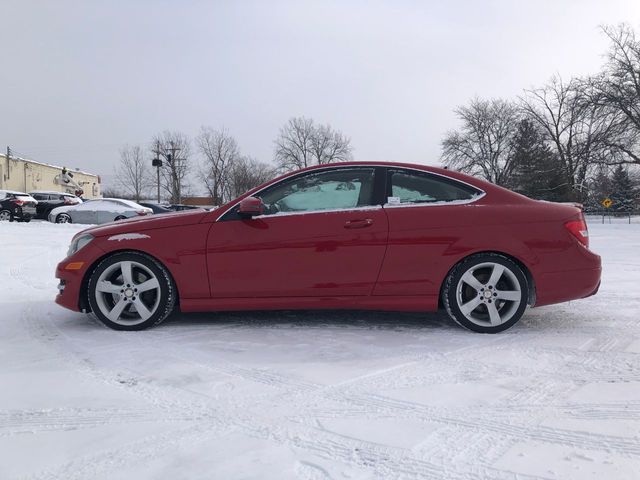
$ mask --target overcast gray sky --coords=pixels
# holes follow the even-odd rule
[[[58,1],[0,0],[0,144],[37,160],[76,167],[106,175],[112,173],[122,144],[147,144],[155,133],[168,129],[196,135],[201,125],[224,127],[237,139],[243,152],[265,162],[272,160],[274,139],[280,126],[290,117],[303,115],[328,124],[351,136],[355,159],[401,161],[438,164],[443,133],[457,124],[452,110],[474,96],[515,98],[525,88],[542,84],[556,71],[566,78],[598,71],[608,44],[598,28],[601,24],[625,22],[640,28],[640,0],[421,1],[180,1],[160,0]]]

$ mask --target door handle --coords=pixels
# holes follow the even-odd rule
[[[353,229],[358,228],[365,228],[370,226],[373,224],[373,220],[369,218],[366,219],[352,220],[345,222],[344,227],[345,228]]]

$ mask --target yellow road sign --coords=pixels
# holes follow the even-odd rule
[[[610,198],[604,198],[601,203],[605,208],[609,208],[612,206],[613,202]]]

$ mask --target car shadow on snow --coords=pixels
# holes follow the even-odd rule
[[[460,327],[451,320],[442,312],[435,313],[393,312],[350,310],[299,310],[295,311],[285,310],[283,311],[245,311],[225,312],[185,313],[179,312],[175,313],[160,326],[164,325],[174,327],[202,326],[208,324],[220,326],[249,327],[253,328],[266,327],[297,328],[302,329],[324,327],[340,327],[389,330],[407,329],[418,330],[460,330]]]
[[[280,310],[276,311],[243,311],[188,313],[178,311],[171,314],[167,320],[147,331],[177,330],[182,329],[186,331],[210,326],[214,327],[247,329],[276,328],[300,329],[335,328],[390,331],[441,332],[469,332],[451,319],[444,311],[432,312],[397,312],[358,310]],[[556,331],[566,326],[567,321],[571,322],[579,320],[568,315],[566,311],[550,312],[544,308],[527,311],[519,322],[504,333]],[[62,324],[77,330],[92,330],[96,328],[108,328],[91,315],[74,314],[73,318],[65,319]]]
[[[313,328],[318,327],[347,327],[388,330],[409,329],[417,330],[458,331],[469,332],[465,328],[459,325],[442,309],[435,312],[401,312],[358,310],[281,310],[277,311],[241,311],[219,312],[187,313],[176,311],[156,329],[166,325],[176,329],[182,326],[196,326],[201,327],[208,324],[219,326],[274,327]],[[518,323],[506,331],[512,333],[523,330],[539,332],[561,328],[569,321],[581,319],[579,315],[572,319],[566,310],[549,307],[543,307],[534,309],[528,309]]]

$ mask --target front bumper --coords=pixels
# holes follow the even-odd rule
[[[55,275],[59,282],[57,287],[58,291],[55,300],[57,304],[70,310],[79,312],[88,310],[88,302],[86,296],[85,283],[88,278],[87,274],[92,271],[93,267],[105,253],[91,242],[75,254],[70,257],[66,258],[57,265]]]

